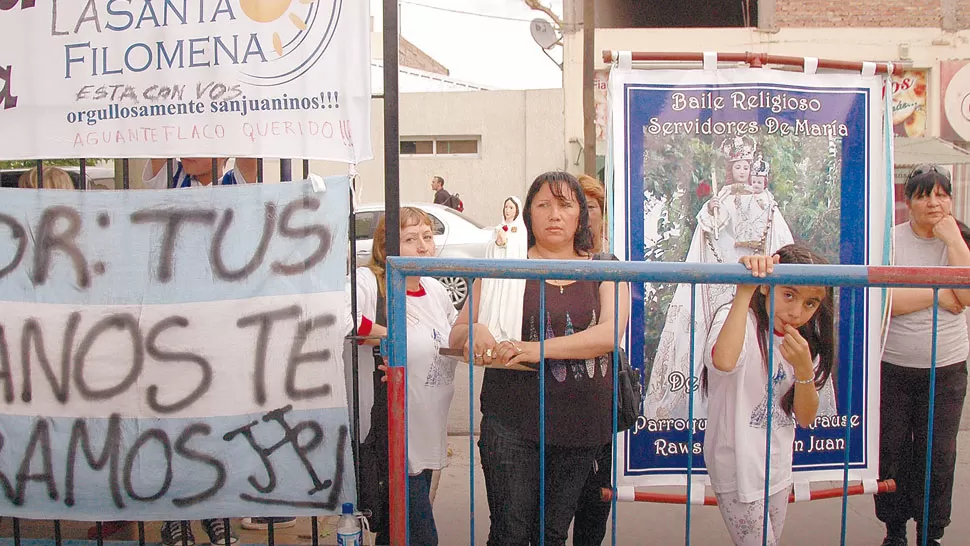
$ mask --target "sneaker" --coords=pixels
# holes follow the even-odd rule
[[[214,546],[219,546],[236,543],[239,539],[226,524],[226,519],[208,519],[202,520],[202,524],[208,536],[210,543]]]
[[[195,541],[191,527],[188,522],[172,521],[164,521],[161,527],[161,541],[164,546],[195,546]]]
[[[242,518],[241,525],[243,529],[252,530],[267,530],[271,521],[273,522],[274,530],[284,528],[292,527],[296,525],[296,518],[294,517],[285,518],[277,517],[256,517],[248,518]]]
[[[883,541],[881,546],[908,546],[907,540],[905,536],[887,535]]]

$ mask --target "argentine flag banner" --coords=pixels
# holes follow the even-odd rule
[[[320,183],[259,184],[166,191],[118,191],[0,190],[0,514],[24,518],[90,520],[179,520],[221,517],[317,515],[331,513],[356,497],[341,349],[347,317],[345,300],[349,180],[333,176]]]

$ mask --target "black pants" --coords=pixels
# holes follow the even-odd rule
[[[601,501],[601,488],[612,489],[612,454],[613,446],[612,442],[603,445],[595,460],[594,466],[584,486],[577,508],[573,524],[573,546],[599,546],[605,538],[612,503]]]
[[[479,445],[490,515],[488,546],[526,546],[539,544],[539,513],[540,453],[538,441],[527,439],[516,429],[506,426],[497,419],[486,414],[482,420]],[[600,446],[565,447],[546,444],[545,453],[545,529],[544,542],[546,546],[565,546],[569,527],[575,513],[578,500]]]
[[[875,495],[876,515],[891,532],[905,532],[906,521],[913,518],[921,528],[923,510],[929,400],[929,369],[906,368],[883,362],[882,367],[880,414],[880,449],[879,476],[881,480],[894,479],[897,485],[896,493]],[[950,522],[951,502],[956,458],[957,436],[968,383],[966,361],[956,364],[937,368],[930,486],[929,490],[928,539],[939,539]]]

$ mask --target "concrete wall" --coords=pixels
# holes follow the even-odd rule
[[[446,180],[446,190],[460,194],[467,214],[487,224],[497,223],[505,196],[513,195],[524,196],[529,183],[541,172],[566,168],[563,147],[563,106],[561,90],[549,90],[418,93],[401,95],[400,132],[402,139],[410,137],[480,137],[479,156],[470,157],[401,156],[401,201],[430,201],[433,195],[430,189],[431,176],[440,175]],[[373,104],[372,131],[375,159],[360,165],[360,199],[363,203],[383,201],[383,103],[375,100]],[[312,171],[321,174],[342,174],[348,172],[345,165],[313,161]]]
[[[530,182],[541,172],[565,169],[567,160],[563,148],[563,101],[561,89],[544,90],[431,93],[402,94],[400,109],[400,131],[403,140],[409,137],[480,137],[479,155],[469,157],[401,156],[401,201],[431,201],[430,179],[435,175],[443,176],[447,190],[461,194],[466,214],[488,225],[498,223],[504,198],[512,194],[523,198]],[[358,165],[360,198],[361,203],[382,202],[384,193],[383,132],[383,101],[374,99],[371,127],[375,159]],[[348,164],[312,161],[310,171],[324,176],[349,173]],[[264,163],[264,182],[276,182],[280,180],[278,160],[266,159]],[[139,187],[144,160],[132,160],[131,165],[132,187]],[[302,176],[302,162],[293,161],[293,177]]]

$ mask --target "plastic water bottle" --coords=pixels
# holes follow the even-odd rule
[[[363,546],[362,530],[358,519],[354,514],[354,504],[349,502],[342,505],[342,513],[337,526],[337,546]]]

